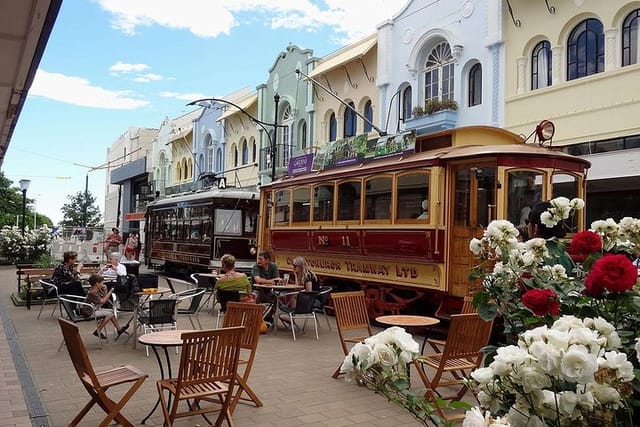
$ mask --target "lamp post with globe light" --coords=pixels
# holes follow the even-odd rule
[[[22,192],[22,207],[21,230],[21,234],[24,239],[25,227],[26,204],[26,195],[30,184],[30,180],[26,179],[21,179],[19,182],[20,188]]]

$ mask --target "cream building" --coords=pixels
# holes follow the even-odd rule
[[[587,223],[602,216],[616,218],[640,215],[640,96],[640,42],[638,30],[640,19],[640,2],[615,0],[581,0],[549,2],[549,8],[542,2],[532,2],[528,0],[510,0],[513,17],[505,7],[503,18],[506,44],[505,109],[505,127],[514,132],[529,136],[542,119],[550,120],[556,125],[552,146],[563,146],[566,151],[583,156],[592,162],[587,189]]]

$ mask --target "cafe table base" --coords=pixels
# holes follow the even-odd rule
[[[280,319],[279,320],[281,302],[280,298],[287,292],[294,292],[302,290],[304,288],[302,286],[289,284],[284,285],[278,284],[271,285],[263,284],[254,284],[253,287],[267,291],[268,290],[273,297],[272,308],[266,312],[274,311],[273,318],[273,323],[272,327],[274,331],[274,334],[277,334],[277,323]]]

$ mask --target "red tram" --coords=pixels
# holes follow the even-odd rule
[[[291,271],[294,256],[303,256],[325,283],[337,290],[364,289],[370,301],[371,316],[408,309],[420,312],[429,311],[431,306],[443,308],[443,301],[460,302],[472,287],[468,275],[475,261],[468,247],[472,238],[481,236],[485,227],[494,219],[506,219],[517,225],[524,222],[523,214],[536,200],[546,200],[559,196],[585,198],[586,172],[590,165],[587,161],[535,143],[525,143],[524,138],[499,128],[475,126],[448,130],[420,137],[409,136],[389,150],[389,142],[369,141],[361,154],[351,146],[323,154],[325,163],[330,156],[348,156],[350,165],[323,168],[281,179],[261,188],[261,201],[258,246],[272,251],[273,259],[283,271]],[[584,228],[584,217],[578,217],[574,226]]]

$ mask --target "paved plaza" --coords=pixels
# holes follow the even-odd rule
[[[249,382],[265,405],[260,408],[239,403],[233,417],[237,426],[414,426],[418,424],[408,413],[368,390],[348,381],[331,379],[331,375],[343,356],[335,327],[329,332],[325,320],[320,316],[320,340],[316,341],[311,327],[294,342],[289,331],[281,330],[261,335],[257,355]],[[62,337],[55,317],[50,316],[53,306],[47,304],[40,319],[37,319],[39,305],[28,310],[24,307],[15,307],[9,297],[16,289],[15,266],[0,267],[0,286],[2,298],[0,308],[0,427],[13,426],[65,426],[88,401],[88,394],[80,384],[65,348],[57,352]],[[80,323],[80,330],[95,369],[99,370],[126,364],[132,365],[149,374],[149,378],[124,408],[123,414],[137,426],[157,400],[155,382],[159,377],[159,370],[152,351],[147,358],[143,346],[123,345],[124,337],[115,343],[112,338],[101,347],[91,333],[96,326],[93,322]],[[81,426],[95,426],[103,419],[103,412],[94,407],[82,421]],[[200,416],[179,420],[175,426],[190,426],[207,425]],[[200,316],[204,327],[214,327],[216,317],[204,311]],[[161,426],[163,421],[160,409],[144,425]],[[179,318],[178,328],[191,329],[188,319]],[[178,365],[179,355],[172,354],[174,368]],[[109,391],[116,396],[121,391],[115,388]]]

